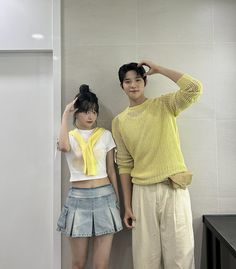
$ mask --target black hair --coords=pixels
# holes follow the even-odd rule
[[[118,73],[119,78],[122,89],[123,87],[122,85],[125,78],[127,72],[130,71],[134,71],[143,78],[145,86],[148,78],[144,75],[146,72],[143,66],[138,66],[138,63],[134,62],[130,62],[132,63],[125,64],[120,67]]]
[[[77,117],[75,117],[77,113],[82,112],[95,111],[98,115],[99,113],[99,107],[97,95],[92,92],[91,91],[88,85],[84,84],[82,84],[79,89],[79,93],[76,95],[74,99],[78,98],[77,99],[74,104],[74,108],[77,109],[73,116],[73,123],[75,126],[76,118]]]

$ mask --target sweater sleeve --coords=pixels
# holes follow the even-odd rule
[[[175,116],[176,116],[182,111],[187,108],[196,101],[201,94],[202,92],[202,85],[200,81],[199,81],[187,74],[185,74],[177,81],[177,85],[178,85],[180,89],[178,91],[164,95],[161,98],[171,113]]]
[[[134,162],[132,157],[126,147],[123,140],[120,132],[119,119],[116,117],[112,122],[112,132],[116,145],[117,149],[116,150],[116,162],[118,166],[119,172],[119,174],[131,174],[131,170],[132,170],[134,166]]]

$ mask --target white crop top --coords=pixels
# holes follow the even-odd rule
[[[70,152],[66,152],[66,157],[68,165],[70,172],[70,182],[85,180],[90,180],[102,178],[107,177],[106,162],[106,158],[107,152],[116,147],[116,146],[110,131],[105,130],[94,146],[93,150],[96,161],[96,165],[97,173],[95,176],[89,176],[83,173],[84,163],[82,153],[77,141],[73,136],[69,135],[69,139],[71,148]],[[76,129],[84,139],[86,142],[94,130],[94,129],[90,130],[86,130]]]

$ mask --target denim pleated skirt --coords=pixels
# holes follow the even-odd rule
[[[68,237],[89,237],[103,235],[117,232],[122,230],[122,224],[120,216],[120,211],[119,206],[117,202],[117,198],[112,185],[110,184],[104,186],[93,188],[75,188],[73,187],[69,189],[68,195],[57,223],[57,230],[60,231]]]

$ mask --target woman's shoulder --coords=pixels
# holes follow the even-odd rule
[[[110,130],[104,129],[103,129],[104,131],[101,136],[100,141],[106,148],[109,147],[109,149],[115,147],[115,146],[112,134]]]
[[[110,136],[111,135],[111,131],[107,129],[103,128],[102,127],[103,131],[103,135],[106,136]]]

